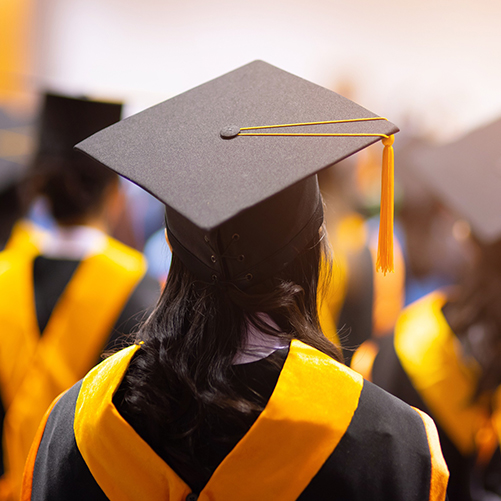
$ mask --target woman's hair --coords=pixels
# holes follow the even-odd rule
[[[466,274],[456,296],[451,299],[444,309],[447,320],[452,330],[460,340],[465,351],[476,359],[482,369],[478,381],[474,398],[478,397],[485,391],[494,391],[501,383],[501,366],[499,362],[501,354],[501,240],[493,244],[488,246],[479,244],[481,252],[480,257],[476,263]]]
[[[72,224],[77,223],[88,216],[92,215],[100,210],[104,201],[104,196],[107,188],[118,179],[117,175],[111,170],[100,165],[93,160],[86,157],[80,153],[76,152],[70,155],[45,155],[35,158],[31,168],[29,177],[32,191],[46,197],[49,203],[53,216],[61,224]]]
[[[165,458],[167,449],[170,456],[181,462],[189,461],[185,451],[192,451],[202,425],[208,415],[237,421],[260,412],[267,402],[246,400],[233,389],[230,380],[233,360],[237,352],[244,347],[246,328],[251,323],[267,333],[287,340],[298,339],[316,348],[337,360],[342,358],[341,351],[322,335],[317,313],[317,291],[319,287],[320,268],[330,263],[326,239],[318,238],[280,273],[246,293],[230,285],[200,283],[174,253],[166,285],[156,308],[139,332],[138,341],[145,342],[132,361],[121,388],[121,412],[144,439],[154,447],[159,455]],[[278,325],[278,330],[264,323],[262,319],[263,311]]]

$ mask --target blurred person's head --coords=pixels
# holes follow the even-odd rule
[[[60,225],[86,224],[103,218],[107,213],[109,204],[115,204],[118,196],[118,176],[92,159],[73,149],[74,145],[82,139],[119,120],[121,113],[121,104],[101,102],[72,98],[51,94],[45,94],[40,116],[38,146],[30,167],[30,187],[35,193],[46,197],[53,216]]]
[[[467,239],[458,229],[457,217],[441,199],[435,188],[421,175],[419,162],[420,152],[430,147],[430,142],[418,137],[409,137],[395,148],[398,161],[398,167],[395,173],[400,193],[397,216],[404,233],[406,249],[406,266],[408,276],[419,280],[436,277],[438,281],[448,283],[457,283],[463,275],[471,260],[471,249]]]
[[[451,328],[461,341],[465,356],[472,356],[482,368],[477,387],[477,395],[485,390],[492,391],[501,384],[501,367],[498,360],[501,355],[501,315],[499,305],[501,301],[501,196],[501,176],[499,172],[499,159],[501,155],[501,119],[475,130],[454,142],[440,146],[428,146],[415,151],[413,172],[428,188],[440,205],[442,212],[446,212],[449,222],[450,233],[455,240],[468,248],[471,258],[458,287],[449,296],[449,302],[443,309]],[[444,242],[444,254],[452,260],[453,254],[447,252]]]
[[[73,225],[84,224],[105,216],[107,205],[113,198],[118,196],[118,176],[102,166],[76,152],[73,157],[46,157],[34,162],[31,177],[35,185],[38,194],[46,197],[52,214],[59,225]]]

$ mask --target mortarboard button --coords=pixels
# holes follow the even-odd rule
[[[238,126],[234,125],[224,126],[220,133],[221,137],[225,139],[230,139],[235,137],[240,133],[240,129]]]

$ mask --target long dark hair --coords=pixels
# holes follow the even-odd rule
[[[321,266],[324,270],[328,260],[327,240],[319,237],[281,272],[246,293],[230,285],[199,283],[174,253],[167,282],[156,308],[139,332],[138,341],[144,342],[131,364],[121,387],[121,412],[143,438],[154,447],[161,457],[172,457],[181,462],[188,462],[193,459],[186,451],[192,451],[200,438],[198,432],[208,416],[244,420],[250,415],[257,415],[266,403],[256,399],[246,399],[236,392],[230,381],[233,360],[237,351],[243,348],[246,326],[251,323],[267,333],[288,340],[299,339],[337,360],[343,359],[340,350],[322,334],[317,313],[317,296]],[[279,330],[263,323],[260,312],[267,313],[277,325]]]
[[[465,274],[462,282],[444,308],[444,312],[451,329],[461,341],[464,351],[477,360],[481,368],[474,398],[478,397],[484,392],[494,391],[501,383],[501,366],[499,362],[501,354],[501,240],[488,246],[475,241],[479,251],[478,258],[475,263]]]

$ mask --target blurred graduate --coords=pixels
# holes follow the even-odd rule
[[[40,420],[54,398],[77,381],[100,360],[101,351],[113,344],[120,334],[131,333],[148,308],[153,307],[160,293],[155,281],[145,276],[146,262],[141,254],[108,236],[107,232],[120,213],[120,193],[117,175],[74,149],[72,145],[90,134],[120,119],[121,105],[46,94],[44,98],[40,117],[38,146],[30,168],[28,183],[34,191],[46,198],[56,224],[39,238],[32,237],[40,231],[25,223],[15,228],[7,249],[0,254],[0,324],[0,386],[3,447],[0,457],[0,499],[18,499],[25,460]]]
[[[501,308],[501,180],[499,160],[501,156],[501,119],[470,133],[453,143],[435,147],[422,145],[409,165],[415,176],[427,185],[430,191],[457,220],[451,227],[463,239],[465,264],[470,259],[459,285],[434,291],[406,308],[397,321],[394,336],[383,343],[371,365],[361,358],[368,367],[363,373],[381,387],[433,416],[437,424],[443,450],[450,472],[448,495],[451,500],[492,500],[501,498],[501,457],[498,450],[501,437]]]

